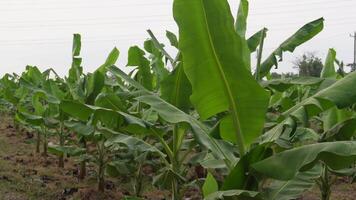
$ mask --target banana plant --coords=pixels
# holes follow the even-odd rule
[[[61,101],[61,109],[76,119],[82,121],[88,121],[88,124],[84,125],[90,127],[85,129],[91,131],[84,133],[88,135],[89,141],[95,144],[96,148],[90,152],[90,151],[87,152],[88,160],[97,165],[98,189],[100,192],[104,191],[104,183],[105,171],[109,163],[113,161],[112,159],[115,152],[120,149],[118,144],[122,143],[121,139],[125,140],[129,139],[137,143],[143,144],[145,148],[153,150],[160,153],[160,155],[164,157],[165,155],[161,153],[157,148],[151,147],[148,143],[133,137],[122,134],[121,132],[129,134],[137,134],[137,132],[145,131],[148,127],[145,121],[139,119],[129,114],[120,111],[108,109],[104,107],[100,107],[92,106],[72,101]]]
[[[196,141],[196,142],[200,144],[202,148],[209,150],[217,160],[227,163],[226,166],[232,166],[232,163],[236,163],[236,158],[233,154],[238,151],[227,143],[221,140],[211,137],[212,127],[210,127],[166,101],[153,92],[149,91],[129,76],[116,67],[113,66],[109,68],[110,72],[120,80],[123,80],[136,89],[133,93],[137,94],[135,99],[145,105],[148,105],[150,109],[156,112],[160,118],[160,125],[157,127],[167,127],[172,130],[172,131],[163,131],[156,128],[152,130],[151,135],[156,137],[163,147],[168,159],[163,163],[166,163],[166,169],[161,177],[172,177],[178,180],[167,180],[164,182],[170,182],[172,187],[173,196],[172,197],[176,199],[180,197],[174,194],[177,186],[173,182],[184,182],[184,180],[181,169],[183,169],[183,162],[186,158],[186,156],[189,151],[183,149],[185,135],[192,133]],[[173,131],[179,124],[180,128],[186,131],[173,133]],[[167,143],[164,136],[172,138],[172,144]]]
[[[105,85],[106,66],[114,65],[119,56],[119,51],[115,48],[111,51],[105,62],[100,66],[98,68],[95,72],[86,74],[83,73],[83,67],[81,66],[82,60],[80,56],[81,48],[81,34],[73,34],[72,57],[72,64],[69,70],[68,75],[65,79],[65,84],[69,92],[62,100],[73,100],[85,104],[94,105],[95,100]],[[83,160],[80,165],[79,179],[84,179],[86,175],[86,162],[87,161]],[[85,149],[87,148],[86,139],[87,141],[86,134],[78,134],[78,139],[81,144],[81,147]],[[85,123],[85,121],[81,123]]]

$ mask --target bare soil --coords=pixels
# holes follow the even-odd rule
[[[349,178],[345,177],[346,178],[341,177],[337,179],[337,180],[332,186],[331,191],[332,191],[330,199],[333,200],[355,200],[356,198],[356,184],[350,184],[351,180]],[[320,193],[317,187],[316,187],[312,190],[307,192],[300,200],[320,200]]]
[[[4,115],[0,117],[0,200],[94,200],[109,200],[122,199],[126,195],[130,195],[130,186],[121,182],[123,180],[117,179],[106,179],[106,191],[103,193],[98,192],[96,183],[95,172],[95,168],[89,165],[87,169],[88,175],[85,180],[78,180],[78,165],[75,158],[65,158],[65,167],[62,169],[58,168],[58,158],[53,155],[49,155],[45,158],[43,155],[35,153],[35,134],[25,130],[16,130],[12,123],[11,118]],[[143,199],[161,200],[166,198],[168,193],[153,189],[143,193]]]

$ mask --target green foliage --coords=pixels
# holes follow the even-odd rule
[[[356,91],[352,89],[356,84],[356,72],[347,74],[343,72],[342,63],[336,59],[336,50],[330,49],[322,71],[320,59],[304,57],[298,64],[301,76],[270,74],[271,67],[278,65],[284,52],[290,52],[316,35],[323,29],[323,18],[308,23],[280,45],[259,67],[254,77],[251,71],[250,60],[252,52],[259,48],[259,61],[262,56],[263,42],[267,29],[265,28],[246,39],[249,1],[241,0],[235,21],[226,0],[175,0],[173,8],[174,17],[179,29],[179,40],[174,33],[167,31],[165,36],[178,53],[172,57],[151,30],[147,31],[150,38],[144,42],[142,49],[135,45],[129,49],[127,67],[131,71],[127,74],[115,65],[119,57],[119,51],[115,48],[110,52],[105,62],[93,72],[83,73],[81,50],[81,35],[73,34],[72,63],[66,77],[62,79],[52,68],[43,72],[34,66],[28,66],[21,75],[4,75],[0,82],[0,103],[8,107],[17,123],[38,131],[37,146],[42,142],[45,150],[59,157],[59,164],[67,154],[81,162],[80,172],[85,171],[87,161],[95,165],[99,192],[104,190],[106,176],[125,176],[131,179],[133,192],[129,195],[142,196],[143,179],[148,179],[155,186],[171,190],[171,198],[175,200],[182,199],[186,186],[200,186],[205,199],[296,199],[317,182],[323,194],[330,194],[330,174],[351,176],[355,170],[353,165],[356,159],[356,144],[353,140],[356,133],[355,117]],[[144,166],[154,166],[152,176],[144,176]],[[189,171],[196,171],[193,183],[188,178]],[[339,66],[339,71],[335,70],[335,63]],[[49,138],[52,142],[48,145]]]
[[[192,1],[176,0],[174,4],[174,15],[180,30],[180,47],[183,57],[184,69],[188,78],[192,84],[192,92],[191,101],[203,119],[207,119],[221,112],[229,112],[222,120],[220,126],[223,137],[228,140],[238,144],[241,154],[245,154],[245,146],[249,146],[261,132],[264,120],[264,113],[267,107],[268,99],[268,94],[258,84],[254,79],[248,70],[248,63],[244,62],[243,44],[245,40],[240,35],[236,35],[233,24],[233,18],[230,13],[228,5],[226,1]],[[195,26],[195,24],[201,24],[201,26]]]

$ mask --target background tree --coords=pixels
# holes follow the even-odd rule
[[[271,74],[271,78],[274,79],[289,78],[297,77],[299,75],[292,72],[282,73],[280,74],[276,72],[272,72]]]
[[[296,60],[292,63],[294,64],[294,68],[298,69],[299,73],[299,76],[307,76],[320,77],[320,74],[323,67],[323,64],[321,58],[317,57],[314,52],[307,52],[309,53],[305,53],[300,57],[296,58]]]

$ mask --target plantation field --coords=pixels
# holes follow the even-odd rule
[[[0,80],[0,196],[4,199],[118,199],[132,200],[153,199],[191,200],[198,199],[214,200],[223,199],[243,200],[355,199],[356,163],[356,72],[344,70],[344,62],[338,60],[336,49],[329,49],[324,63],[320,62],[320,72],[316,75],[311,73],[294,75],[273,75],[271,68],[277,67],[285,52],[291,52],[320,33],[324,27],[324,18],[319,18],[304,25],[282,43],[268,56],[263,56],[264,41],[268,39],[268,29],[264,28],[250,36],[246,35],[249,4],[247,0],[241,0],[237,14],[232,14],[227,0],[175,0],[173,6],[174,17],[180,33],[166,32],[166,36],[174,52],[168,52],[152,31],[148,30],[148,38],[141,47],[136,45],[129,48],[127,66],[116,66],[120,53],[115,46],[104,62],[93,72],[85,72],[81,56],[82,42],[80,34],[73,34],[71,65],[66,76],[60,76],[51,68],[43,70],[36,66],[27,66],[21,74],[7,73]],[[251,60],[257,55],[256,66]]]

